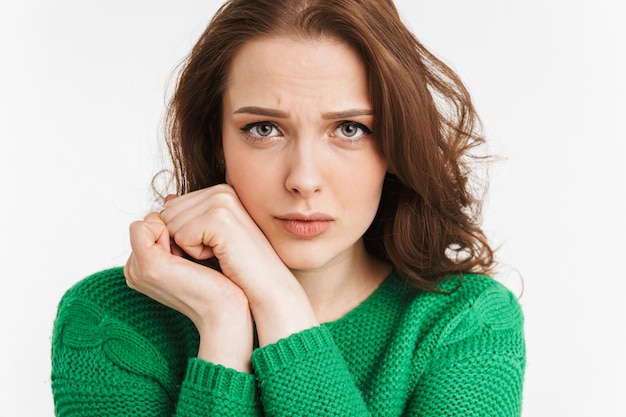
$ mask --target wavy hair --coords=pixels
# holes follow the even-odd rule
[[[177,192],[182,194],[224,182],[224,170],[222,162],[222,97],[234,53],[247,41],[261,37],[298,36],[308,39],[331,37],[347,43],[360,54],[368,75],[369,92],[375,116],[374,136],[380,151],[389,165],[377,214],[364,239],[367,250],[392,264],[401,275],[418,288],[435,292],[437,283],[452,275],[472,272],[490,274],[494,264],[494,254],[480,225],[482,195],[477,190],[474,171],[483,158],[474,155],[474,148],[484,143],[478,118],[468,92],[454,71],[428,51],[405,26],[391,0],[233,0],[225,3],[217,12],[183,64],[166,119],[166,139],[173,165]]]

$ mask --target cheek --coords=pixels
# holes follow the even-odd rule
[[[262,212],[268,201],[275,201],[276,186],[275,185],[277,176],[274,171],[276,164],[258,162],[260,161],[256,158],[250,158],[243,152],[233,152],[229,153],[225,152],[226,168],[226,183],[233,187],[244,207],[253,218],[253,220],[258,221],[257,212]]]
[[[226,165],[226,182],[234,188],[245,207],[249,203],[253,203],[260,198],[264,190],[268,188],[268,179],[266,175],[256,167],[246,164],[232,163]]]
[[[375,215],[379,205],[382,194],[382,189],[386,172],[386,165],[383,163],[370,163],[354,168],[341,177],[337,176],[336,180],[342,184],[339,190],[341,200],[342,199],[346,207],[350,207],[350,211],[372,219]]]
[[[373,200],[379,201],[382,193],[382,188],[387,170],[387,165],[383,159],[378,157],[373,157],[357,165],[354,169],[352,181],[349,181],[350,186],[348,189],[361,196],[362,199]]]
[[[223,147],[225,166],[226,182],[233,187],[242,189],[250,187],[255,181],[262,181],[262,173],[258,171],[263,169],[263,165],[258,163],[258,158],[252,157],[251,153],[237,144],[237,138],[231,138],[225,137]],[[261,174],[256,176],[255,172]]]

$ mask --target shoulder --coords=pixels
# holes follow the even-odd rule
[[[526,358],[523,330],[523,315],[516,297],[505,286],[493,279],[485,276],[468,274],[463,276],[452,277],[440,285],[441,293],[419,293],[410,302],[410,314],[405,317],[417,337],[412,359],[415,371],[419,376],[414,388],[416,402],[411,405],[417,410],[428,413],[437,409],[437,415],[519,415]]]
[[[523,325],[523,314],[519,302],[512,292],[503,285],[492,278],[482,275],[469,274],[462,277],[456,277],[442,284],[446,289],[451,289],[458,285],[458,289],[449,295],[451,304],[448,316],[449,320],[445,327],[445,331],[441,336],[449,343],[459,339],[486,332],[506,332],[521,333]]]
[[[125,283],[125,279],[122,267],[116,267],[97,272],[79,281],[66,291],[62,299],[61,303],[76,297],[83,298],[83,297],[100,299],[103,293],[108,293],[112,291],[117,292],[124,292]]]
[[[59,303],[55,322],[53,340],[58,342],[62,334],[65,341],[84,338],[81,334],[85,335],[107,327],[107,323],[116,322],[133,324],[132,311],[150,303],[143,296],[127,286],[123,273],[123,269],[119,267],[97,272],[78,282],[65,293]]]
[[[122,267],[117,267],[98,272],[91,275],[78,282],[66,292],[59,303],[58,314],[61,315],[68,310],[75,310],[75,305],[80,305],[84,307],[88,306],[92,309],[100,309],[106,311],[108,315],[118,315],[128,311],[128,307],[152,303],[145,296],[133,290],[127,286]]]
[[[191,326],[187,319],[177,312],[128,287],[123,272],[123,268],[119,267],[97,272],[78,282],[66,292],[59,303],[54,328],[53,340],[58,341],[73,342],[85,341],[89,334],[105,339],[116,338],[122,334],[134,334],[153,339],[155,334],[160,330],[166,334],[186,333]]]
[[[519,302],[509,289],[491,277],[478,274],[465,274],[447,279],[439,285],[440,292],[404,291],[407,300],[406,319],[411,322],[418,323],[420,328],[436,338],[436,345],[455,343],[455,341],[489,333],[507,332],[521,335],[523,324],[523,315]],[[396,279],[396,286],[403,285],[400,279]]]
[[[443,282],[439,287],[442,291],[441,297],[448,300],[450,304],[461,311],[470,311],[480,316],[484,316],[483,319],[490,322],[496,320],[503,324],[507,322],[517,322],[521,317],[521,309],[517,299],[509,289],[499,282],[492,278],[484,275],[474,274],[466,274],[468,275],[455,276]]]

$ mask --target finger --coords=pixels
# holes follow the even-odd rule
[[[170,202],[174,200],[179,197],[178,195],[174,194],[170,194],[165,197],[163,205],[163,209],[159,212],[160,217],[163,218],[163,214],[168,208],[171,204]]]
[[[196,216],[207,210],[216,204],[215,197],[221,195],[225,198],[229,198],[238,202],[238,199],[232,187],[224,184],[214,186],[195,191],[176,198],[168,199],[161,214],[161,218],[169,225],[174,219],[184,214],[188,216]]]
[[[161,215],[162,220],[166,223],[171,234],[175,236],[184,227],[191,222],[196,222],[200,217],[208,218],[215,211],[219,212],[223,214],[224,211],[232,213],[235,217],[248,217],[247,213],[232,188],[220,187],[215,186],[205,192],[187,196],[183,202],[181,197],[172,203]],[[196,224],[205,230],[207,226],[201,223]]]
[[[176,256],[183,257],[186,255],[184,251],[177,245],[173,238],[170,238],[170,241],[171,253]]]
[[[160,223],[164,224],[164,223],[160,216],[160,213],[155,212],[151,212],[145,216],[143,220],[146,221],[157,223]]]
[[[173,238],[176,247],[178,247],[188,255],[194,259],[199,260],[204,260],[214,257],[213,246],[217,244],[215,241],[216,237],[211,233],[214,229],[211,225],[211,221],[209,215],[202,218],[194,219],[183,226],[178,233],[174,234]]]
[[[151,213],[142,221],[133,222],[129,227],[130,241],[133,251],[140,255],[144,254],[147,251],[152,249],[156,246],[165,251],[171,254],[170,236],[167,228],[163,222],[158,217],[158,213]]]
[[[166,203],[175,199],[179,197],[178,195],[174,194],[169,194],[165,199],[165,203]]]
[[[147,225],[154,233],[156,238],[155,243],[165,250],[171,253],[172,252],[171,241],[171,235],[167,227],[160,217],[159,213],[154,212],[149,214],[145,217],[144,221]]]

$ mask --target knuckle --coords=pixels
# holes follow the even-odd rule
[[[213,218],[218,220],[218,224],[226,226],[232,225],[234,218],[232,208],[223,206],[213,207],[210,214]]]
[[[223,184],[219,184],[214,186],[214,190],[219,193],[228,193],[235,194],[234,189],[231,185],[224,183]]]
[[[172,204],[173,199],[168,199],[170,200],[166,200],[163,204],[162,210],[161,210],[160,214],[162,214],[172,207],[173,203]]]
[[[141,226],[143,222],[138,220],[137,221],[133,221],[129,226],[129,230],[131,234],[137,231],[138,228],[141,227]]]
[[[232,209],[239,206],[239,199],[235,193],[229,190],[224,190],[226,191],[218,193],[213,196],[216,207],[220,207]]]
[[[183,229],[177,233],[174,237],[174,243],[180,247],[186,250],[191,246],[193,246],[199,239],[199,231],[195,228],[190,231],[187,229]]]
[[[156,212],[152,212],[145,216],[144,221],[147,222],[156,222],[160,221],[161,217],[161,213]]]

